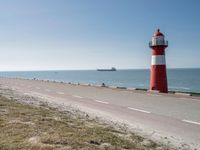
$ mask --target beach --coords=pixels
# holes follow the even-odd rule
[[[105,121],[115,123],[126,125],[129,130],[133,130],[140,135],[152,140],[157,141],[173,146],[185,148],[199,148],[199,138],[200,126],[199,122],[200,110],[200,98],[198,97],[190,96],[182,94],[167,94],[155,93],[131,89],[119,89],[112,87],[110,88],[98,86],[94,86],[69,84],[61,82],[34,80],[11,78],[0,78],[1,89],[10,89],[20,94],[39,98],[44,102],[52,104],[54,106],[58,105],[61,106],[69,106],[82,112],[86,112],[88,116],[94,117],[98,117]]]

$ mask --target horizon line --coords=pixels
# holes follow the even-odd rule
[[[25,72],[40,71],[95,71],[98,69],[41,69],[41,70],[39,69],[37,70],[0,70],[0,72]],[[149,70],[152,68],[119,68],[116,70]],[[184,67],[186,68],[182,67],[171,67],[166,69],[200,69],[200,67]]]

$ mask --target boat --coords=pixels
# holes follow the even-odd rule
[[[118,70],[114,67],[110,68],[112,69],[97,69],[97,71],[116,71]]]

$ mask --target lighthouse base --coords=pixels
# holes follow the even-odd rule
[[[151,73],[150,86],[150,90],[153,90],[158,91],[164,93],[168,93],[167,78],[166,69],[166,65],[152,65],[151,68]]]

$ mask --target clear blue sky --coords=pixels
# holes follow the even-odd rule
[[[169,68],[200,67],[200,1],[198,0],[112,0],[0,0],[0,70],[42,70],[65,69],[86,69],[107,68],[113,66],[120,68],[150,68],[151,51],[148,44],[154,31],[159,27],[169,42],[169,46],[166,51],[166,55],[167,65]]]

